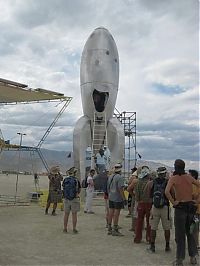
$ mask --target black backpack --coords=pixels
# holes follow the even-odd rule
[[[165,179],[164,178],[162,182],[159,180],[155,179],[153,182],[153,191],[152,196],[153,200],[153,204],[155,208],[162,208],[166,205],[168,205],[168,201],[165,195],[165,189],[167,184],[167,180]]]
[[[72,200],[76,197],[78,190],[78,181],[75,177],[69,176],[70,177],[66,177],[63,182],[62,187],[63,185],[63,194],[65,199]]]
[[[88,186],[87,178],[89,177],[85,177],[82,181],[81,186],[83,188],[87,188]]]

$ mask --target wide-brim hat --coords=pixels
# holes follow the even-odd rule
[[[138,173],[138,178],[141,179],[147,176],[150,172],[150,170],[148,166],[144,165],[141,167],[141,170],[139,175]]]
[[[137,170],[133,172],[132,175],[132,176],[136,176],[137,178],[138,174],[138,170]]]
[[[157,174],[166,174],[167,170],[166,167],[158,167],[157,172]]]
[[[122,170],[122,166],[119,162],[118,164],[115,164],[114,168],[114,172],[117,173],[121,171]]]
[[[57,174],[60,170],[59,166],[54,166],[50,168],[50,173],[55,174]]]
[[[65,172],[69,175],[76,175],[77,171],[78,170],[74,167],[72,167]]]

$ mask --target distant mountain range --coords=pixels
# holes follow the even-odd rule
[[[3,171],[10,171],[29,172],[33,173],[34,172],[46,172],[45,166],[44,165],[37,152],[23,151],[10,151],[3,151],[0,155],[0,170]],[[73,166],[73,156],[71,152],[58,151],[53,150],[41,149],[42,154],[49,167],[56,166],[54,165],[59,165],[63,174],[68,169]]]
[[[19,151],[3,151],[0,155],[0,171],[28,172],[31,173],[37,172],[38,173],[47,172],[40,158],[36,152],[22,151],[19,154]],[[56,165],[59,165],[63,174],[68,169],[73,166],[73,153],[70,151],[57,151],[53,150],[41,149],[41,151],[49,167]],[[147,165],[153,170],[154,170],[161,166],[165,166],[170,172],[173,168],[170,167],[158,162],[148,161],[142,160],[138,160],[136,166]]]

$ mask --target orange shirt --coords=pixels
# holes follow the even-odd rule
[[[196,199],[194,200],[199,199],[200,195],[200,188],[196,187],[198,186],[193,185],[193,198]],[[200,203],[198,203],[197,213],[200,214]]]
[[[194,179],[191,175],[187,174],[185,174],[180,176],[178,175],[171,176],[168,182],[167,187],[171,189],[173,186],[175,190],[175,197],[177,201],[192,201],[193,197],[192,187],[192,183],[194,183]]]
[[[130,194],[134,194],[134,190],[137,182],[138,182],[138,179],[134,177],[129,185],[128,184],[127,190]]]

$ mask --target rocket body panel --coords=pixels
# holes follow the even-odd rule
[[[80,78],[81,91],[83,110],[84,115],[86,115],[91,118],[91,111],[105,111],[109,120],[113,115],[117,96],[119,79],[119,58],[117,48],[114,40],[112,36],[107,29],[103,28],[97,28],[90,36],[87,41],[84,48],[81,59]],[[99,109],[95,104],[95,98],[101,98],[101,106]],[[97,94],[94,97],[94,92]]]
[[[101,84],[92,82],[94,83],[87,83],[81,86],[82,94],[82,104],[84,112],[84,115],[88,116],[92,121],[94,114],[95,111],[99,112],[104,111],[107,115],[107,119],[113,118],[112,117],[114,113],[114,109],[117,96],[117,91],[113,88],[112,84],[101,83]],[[98,91],[102,91],[103,89],[107,91],[109,94],[107,98],[107,95],[102,95],[100,99],[101,99],[98,105],[99,106],[95,108],[95,101],[94,97],[98,97],[98,95],[93,95],[94,90]],[[109,96],[112,95],[112,97]]]
[[[84,179],[85,175],[85,162],[86,158],[85,157],[86,151],[88,146],[91,146],[92,141],[91,132],[91,127],[89,118],[85,116],[82,116],[77,122],[74,130],[73,139],[74,164],[74,166],[78,169],[80,169],[81,179]],[[122,163],[123,158],[124,154],[124,141],[125,143],[123,126],[121,124],[117,119],[113,117],[113,118],[108,121],[107,131],[108,147],[109,151],[110,149],[111,159],[110,166],[113,167],[116,162],[118,162]]]
[[[119,58],[117,49],[116,44],[111,34],[104,28],[98,28],[91,34],[86,43],[82,55],[81,62],[80,81],[81,85],[90,82],[100,82],[111,83],[118,88],[119,76]]]
[[[110,151],[111,157],[111,167],[117,162],[122,162],[124,153],[124,144],[125,140],[123,127],[117,118],[113,118],[114,110],[117,98],[119,78],[119,58],[117,48],[114,39],[107,29],[101,27],[96,29],[95,29],[88,39],[84,47],[81,60],[80,73],[81,96],[84,116],[78,120],[74,130],[73,139],[74,162],[75,166],[80,170],[81,179],[85,178],[85,153],[88,146],[92,147],[93,139],[93,133],[97,136],[100,141],[100,145],[104,145],[106,136],[107,136],[107,145]],[[98,119],[105,119],[106,131],[102,138],[100,131],[94,127],[94,117],[98,117]]]

